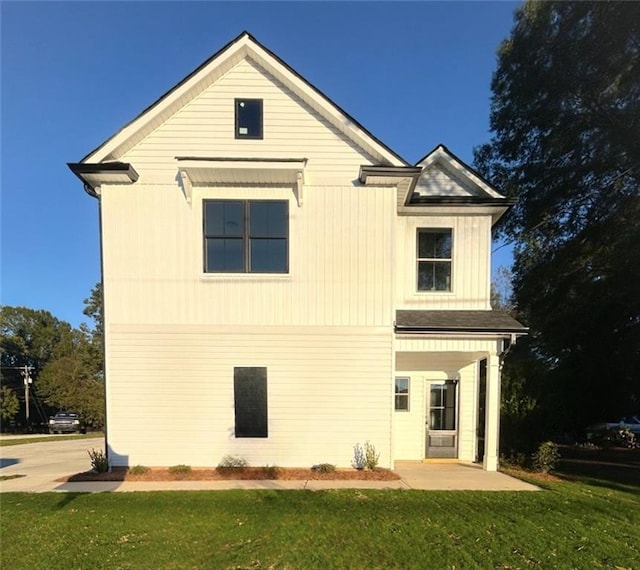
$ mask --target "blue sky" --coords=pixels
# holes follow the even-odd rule
[[[1,304],[45,309],[76,326],[84,320],[82,302],[100,277],[98,208],[65,164],[80,160],[244,29],[249,32],[405,159],[415,162],[440,142],[471,164],[473,148],[488,139],[490,84],[499,43],[509,35],[517,2],[122,2],[5,2],[0,2],[1,91],[0,300]],[[495,255],[494,266],[511,262],[506,247]]]

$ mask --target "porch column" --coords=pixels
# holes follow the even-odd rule
[[[499,449],[500,407],[501,396],[500,377],[500,364],[498,354],[490,353],[487,359],[487,376],[486,399],[485,422],[485,450],[483,464],[483,468],[488,471],[496,471],[498,467]]]

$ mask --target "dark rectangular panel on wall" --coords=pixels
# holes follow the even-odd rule
[[[235,434],[236,438],[268,438],[267,405],[267,367],[234,367]]]

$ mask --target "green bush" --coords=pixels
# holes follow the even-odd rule
[[[141,465],[137,465],[135,466],[134,466],[129,469],[129,473],[132,475],[143,475],[149,472],[151,468]]]
[[[105,452],[100,450],[91,449],[87,451],[91,462],[92,470],[98,473],[104,473],[109,471],[109,464],[108,459]]]
[[[376,447],[367,440],[364,445],[365,465],[368,469],[373,470],[377,468],[379,460],[380,453],[376,451]]]
[[[182,464],[178,464],[178,465],[171,466],[168,468],[168,472],[172,474],[187,474],[191,472],[191,466]]]
[[[320,463],[322,464],[317,464],[312,466],[311,470],[316,472],[325,474],[330,473],[334,473],[336,469],[336,466],[332,464],[326,463]]]
[[[244,458],[240,456],[229,455],[225,455],[221,460],[217,466],[217,470],[232,469],[240,469],[248,467],[248,461]]]
[[[540,444],[537,451],[533,454],[533,465],[535,469],[541,472],[546,473],[555,468],[560,458],[560,455],[557,444],[551,441],[547,441]]]

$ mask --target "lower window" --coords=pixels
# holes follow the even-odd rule
[[[234,367],[235,438],[268,438],[267,398],[267,367]]]
[[[409,378],[403,377],[396,377],[395,380],[395,411],[409,411]]]

